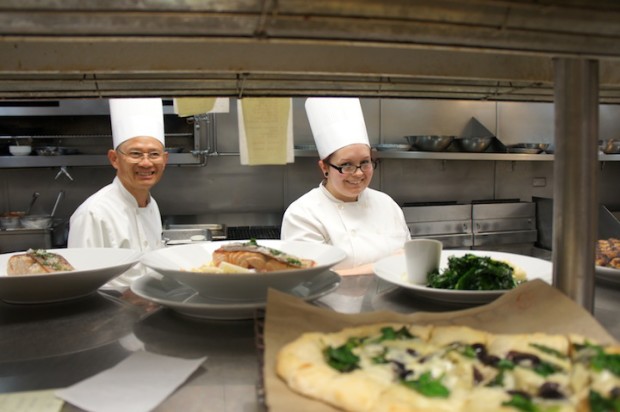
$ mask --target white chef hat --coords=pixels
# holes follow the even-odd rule
[[[165,146],[163,113],[163,106],[162,99],[158,98],[132,98],[128,99],[109,99],[114,149],[125,141],[134,137],[143,136],[147,136],[152,137],[158,140]]]
[[[337,150],[348,145],[360,143],[370,145],[360,102],[358,98],[307,98],[305,105],[306,111],[320,158],[324,159]]]

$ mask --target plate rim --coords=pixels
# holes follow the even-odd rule
[[[444,302],[477,303],[487,302],[504,294],[514,289],[493,290],[483,291],[455,290],[434,288],[430,288],[424,285],[419,285],[407,282],[406,280],[397,280],[395,274],[388,274],[381,269],[382,265],[401,260],[404,267],[406,258],[403,254],[386,257],[376,262],[373,266],[373,272],[380,278],[391,284],[405,289],[415,294],[426,298]],[[442,256],[447,255],[472,253],[479,256],[488,254],[495,255],[499,254],[512,256],[517,256],[521,258],[535,259],[545,264],[549,264],[549,269],[552,269],[552,263],[542,259],[530,256],[517,254],[508,252],[464,249],[447,249],[442,251]],[[553,279],[547,279],[543,277],[537,277],[548,283]],[[552,271],[550,274],[552,278]]]
[[[243,301],[220,300],[201,295],[205,299],[214,301],[211,303],[184,303],[162,298],[149,296],[142,291],[136,289],[151,279],[155,281],[162,281],[164,275],[148,273],[133,281],[130,287],[131,291],[143,298],[173,309],[186,307],[196,309],[229,310],[256,309],[266,308],[267,300]],[[316,276],[320,276],[327,273],[333,276],[333,281],[319,291],[307,297],[295,296],[306,301],[314,300],[336,289],[341,284],[341,277],[335,272],[331,270],[327,270]],[[196,295],[200,294],[189,286],[183,284],[173,279],[169,279],[178,283],[179,285],[178,289],[183,289],[195,292]],[[162,276],[161,280],[156,278]]]

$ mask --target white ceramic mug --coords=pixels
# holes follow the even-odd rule
[[[443,244],[440,241],[432,239],[412,239],[404,243],[404,250],[406,262],[407,278],[411,283],[418,284],[426,284],[428,273],[439,268]]]

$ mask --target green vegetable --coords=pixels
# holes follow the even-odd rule
[[[567,357],[566,355],[562,353],[557,350],[544,345],[535,343],[532,343],[529,345],[545,353],[553,355],[561,359],[566,359]]]
[[[511,289],[519,284],[513,277],[514,271],[512,267],[506,263],[491,259],[492,258],[478,256],[471,254],[467,254],[461,257],[452,256],[448,258],[448,266],[441,274],[438,269],[428,274],[428,286],[434,288],[464,290],[500,290]]]
[[[446,398],[449,397],[450,393],[449,389],[442,384],[440,379],[435,379],[431,376],[430,372],[424,372],[417,380],[413,380],[401,381],[407,387],[415,390],[419,393],[425,396],[430,397]]]
[[[382,336],[379,338],[379,342],[389,340],[404,340],[411,339],[415,338],[409,331],[406,327],[402,326],[397,332],[393,327],[385,327],[381,329]]]
[[[590,364],[590,367],[596,371],[608,370],[613,374],[620,377],[620,354],[606,354],[602,346],[593,344],[587,342],[582,345],[574,345],[580,353],[585,353],[589,356],[587,360]]]
[[[595,391],[590,391],[589,396],[589,402],[590,408],[592,412],[616,412],[620,411],[620,399],[616,398],[605,398],[599,393]]]
[[[360,346],[362,342],[362,340],[358,338],[349,338],[345,344],[335,348],[329,346],[324,349],[324,355],[327,363],[333,368],[341,372],[350,372],[359,368],[359,364],[360,358],[353,353],[353,349]]]
[[[540,410],[530,399],[520,394],[512,394],[511,399],[508,401],[502,403],[502,406],[511,406],[520,411],[529,412],[539,412]]]

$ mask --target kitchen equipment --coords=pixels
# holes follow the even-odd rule
[[[485,136],[481,137],[467,137],[457,138],[456,141],[460,150],[466,152],[483,152],[488,149],[488,148],[496,137],[490,136]]]
[[[473,249],[487,249],[531,255],[538,235],[536,227],[536,205],[532,202],[509,201],[505,202],[490,201],[472,204]]]
[[[443,243],[444,249],[457,248],[487,249],[531,255],[538,235],[536,227],[536,208],[533,202],[521,202],[517,199],[495,199],[493,200],[475,200],[470,204],[429,204],[425,206],[404,206],[403,210],[412,238],[429,238],[438,240]]]
[[[212,235],[210,230],[206,228],[187,228],[183,229],[163,229],[162,238],[166,246],[207,241],[212,241]]]
[[[30,203],[25,213],[26,215],[30,214],[30,213],[35,202],[38,198],[41,195],[37,192],[34,192]]]
[[[164,233],[168,230],[175,230],[179,231],[190,230],[207,230],[212,240],[223,240],[227,239],[227,230],[226,225],[218,224],[198,223],[193,224],[164,224]],[[164,239],[166,237],[164,234]]]
[[[377,150],[378,151],[408,151],[412,148],[410,144],[375,144],[377,145],[372,145],[372,148]]]
[[[538,154],[546,150],[549,146],[549,144],[543,143],[521,143],[519,144],[507,145],[507,151],[510,153],[533,154]]]
[[[52,216],[48,215],[27,215],[21,217],[21,224],[24,228],[31,229],[45,229],[51,227],[52,221]]]
[[[57,196],[56,200],[54,205],[50,216],[53,218],[55,215],[55,213],[59,204],[61,200],[64,196],[64,191],[61,190]]]
[[[453,136],[425,135],[419,136],[405,136],[405,138],[413,148],[418,150],[425,151],[438,152],[446,150],[456,137]]]
[[[47,146],[43,147],[37,148],[35,150],[39,156],[50,156],[67,155],[71,155],[78,154],[79,150],[76,148],[65,147],[53,146]]]
[[[52,247],[52,242],[51,229],[26,229],[21,227],[21,223],[19,226],[10,230],[0,230],[0,253],[5,253],[23,251],[32,248],[48,249]]]
[[[32,147],[28,145],[10,145],[9,148],[9,152],[14,156],[25,156],[29,155],[32,151]]]
[[[608,140],[603,140],[599,141],[599,146],[601,151],[606,154],[616,154],[620,153],[620,139],[610,139]]]
[[[22,215],[16,214],[24,212],[7,212],[7,214],[3,214],[0,218],[0,226],[4,229],[15,229],[21,227],[21,223],[20,220]]]
[[[443,243],[444,248],[463,248],[473,246],[473,241],[471,227],[471,205],[458,203],[449,201],[447,202],[427,202],[418,204],[412,203],[405,203],[403,210],[404,215],[411,234],[412,238],[428,238],[438,240]]]

